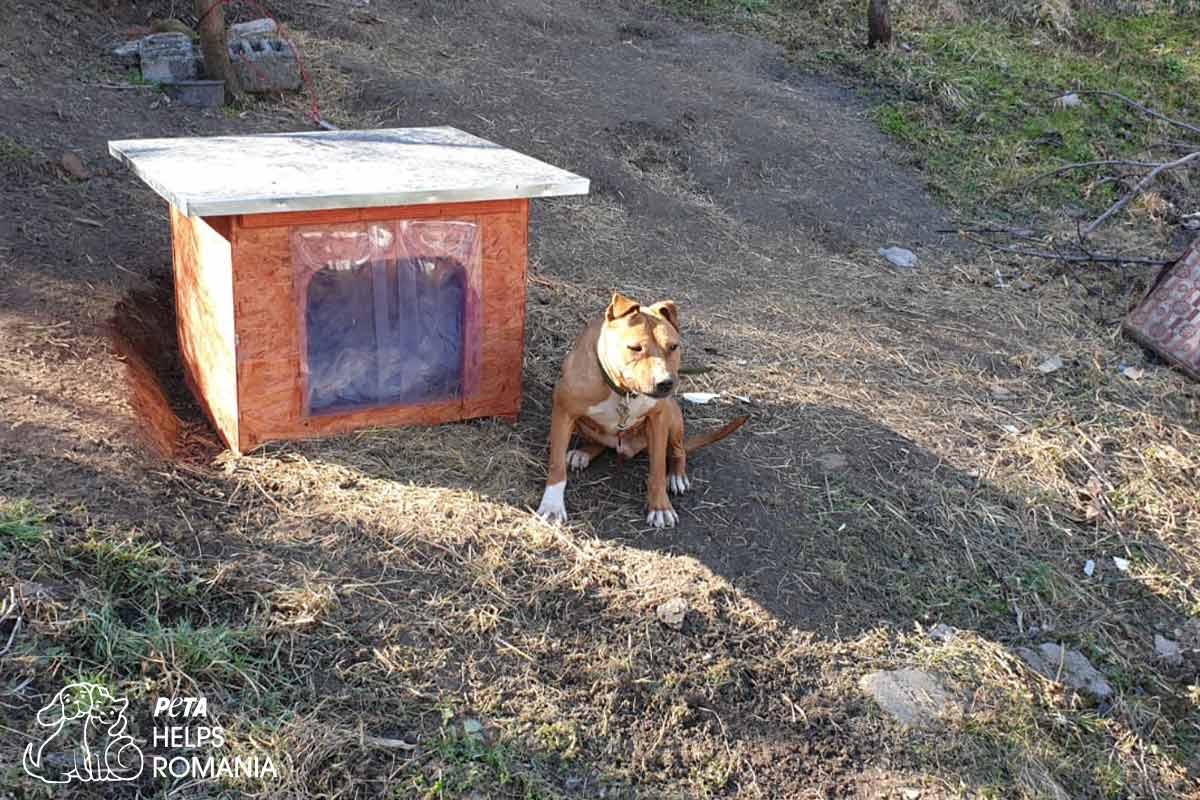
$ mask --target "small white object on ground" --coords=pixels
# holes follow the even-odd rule
[[[891,263],[898,268],[907,269],[915,267],[917,263],[917,256],[911,251],[904,248],[896,247],[891,247],[887,248],[880,248],[877,252]]]
[[[1082,100],[1077,94],[1072,92],[1061,96],[1056,100],[1056,104],[1061,108],[1068,108],[1077,107],[1082,104]]]
[[[1050,374],[1060,369],[1064,366],[1064,362],[1061,356],[1055,355],[1038,364],[1038,370],[1044,374]]]
[[[1120,372],[1125,377],[1135,381],[1139,380],[1145,376],[1146,372],[1143,367],[1125,365],[1121,367]]]
[[[1020,433],[1020,429],[1014,424],[1009,423],[1003,425],[1002,428],[1007,432],[1013,435],[1017,435]]]
[[[1154,642],[1156,655],[1164,662],[1171,666],[1179,666],[1182,662],[1182,655],[1179,644],[1156,633],[1154,637]]]
[[[1090,577],[1094,574],[1095,568],[1095,563],[1093,559],[1089,559],[1084,563],[1083,571],[1086,576]]]
[[[695,404],[707,404],[720,397],[719,393],[691,392],[681,393],[681,397],[687,402]]]
[[[1130,561],[1124,558],[1118,557],[1113,557],[1113,562],[1117,569],[1122,572],[1128,572],[1130,565]]]
[[[1114,692],[1112,687],[1100,672],[1093,667],[1088,659],[1076,650],[1064,650],[1059,644],[1045,642],[1036,651],[1029,648],[1017,648],[1016,652],[1032,669],[1045,677],[1074,689],[1087,692],[1102,700],[1111,696]]]
[[[675,629],[680,628],[690,606],[685,598],[677,597],[666,601],[658,606],[656,610],[656,618],[663,624]]]
[[[955,638],[958,633],[957,629],[944,623],[939,622],[927,631],[927,635],[931,638],[942,643],[947,643]]]
[[[753,402],[749,396],[735,395],[737,394],[731,396],[737,400],[747,404],[751,404]]]

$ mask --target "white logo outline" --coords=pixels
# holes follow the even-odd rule
[[[76,780],[83,782],[122,782],[136,780],[144,770],[144,755],[127,729],[128,721],[125,715],[129,701],[126,697],[115,698],[104,685],[87,682],[76,682],[63,687],[35,716],[39,726],[53,729],[37,747],[31,742],[25,748],[22,764],[27,774],[49,785],[60,785]],[[71,752],[72,766],[62,769],[58,778],[42,774],[47,766],[46,749],[64,731],[68,723],[82,720],[80,740]],[[58,746],[66,745],[65,736]]]

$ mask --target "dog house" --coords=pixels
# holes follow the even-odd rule
[[[516,419],[521,393],[529,198],[587,193],[588,180],[451,127],[293,133],[250,136],[113,141],[109,150],[170,204],[178,342],[189,384],[228,447],[242,453],[268,440],[316,437],[364,427],[427,424],[490,416]]]

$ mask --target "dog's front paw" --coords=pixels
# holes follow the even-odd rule
[[[545,489],[542,500],[536,513],[539,517],[548,522],[567,522],[567,516],[563,497],[565,487],[565,482],[552,485],[548,485]]]
[[[668,502],[665,508],[651,509],[648,513],[646,519],[647,524],[655,528],[674,527],[678,521],[678,515]]]
[[[570,469],[574,471],[581,471],[585,469],[589,466],[592,457],[585,451],[577,449],[570,449],[567,454],[567,464]]]
[[[678,494],[688,491],[691,487],[690,480],[684,472],[683,474],[670,474],[668,477],[668,486],[671,493]]]

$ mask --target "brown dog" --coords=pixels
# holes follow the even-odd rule
[[[553,394],[548,480],[537,514],[548,521],[566,521],[564,500],[567,466],[580,471],[607,447],[629,458],[647,449],[651,466],[647,483],[647,523],[657,528],[674,526],[678,519],[667,492],[680,493],[691,487],[686,472],[686,453],[724,438],[743,424],[749,417],[738,418],[716,432],[685,440],[681,410],[671,394],[676,386],[680,363],[680,338],[678,310],[674,301],[664,301],[645,307],[617,292],[602,319],[588,326],[578,337],[564,364]],[[589,442],[585,447],[568,451],[571,435],[577,430]]]

